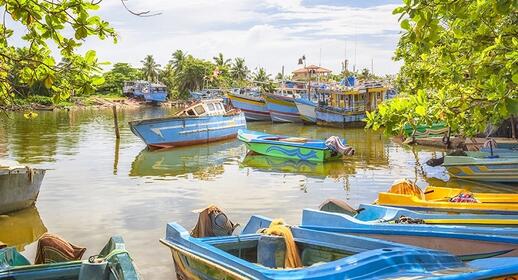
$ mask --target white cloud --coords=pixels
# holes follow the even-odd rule
[[[162,65],[166,64],[173,50],[181,49],[198,57],[210,59],[221,51],[226,57],[244,57],[251,69],[260,66],[266,68],[268,72],[276,74],[284,64],[287,72],[297,68],[296,62],[301,55],[305,53],[309,63],[316,64],[320,63],[320,48],[322,52],[321,65],[339,71],[340,65],[344,58],[345,43],[347,40],[347,57],[350,61],[351,69],[354,62],[354,50],[356,45],[356,60],[357,68],[370,67],[373,58],[375,72],[384,74],[397,72],[399,66],[391,60],[397,40],[397,35],[400,29],[396,17],[391,14],[394,5],[386,5],[367,8],[356,8],[344,6],[303,6],[300,0],[267,0],[263,1],[241,0],[211,1],[207,0],[185,1],[156,0],[140,1],[127,1],[127,6],[136,11],[150,10],[163,12],[159,16],[144,18],[132,16],[113,0],[102,3],[103,7],[98,13],[104,18],[112,23],[121,36],[118,45],[92,40],[86,42],[84,48],[95,48],[102,59],[114,62],[127,61],[137,66],[142,58],[148,54],[153,54]]]

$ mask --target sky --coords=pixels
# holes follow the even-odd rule
[[[180,49],[196,57],[210,60],[220,52],[227,58],[243,57],[251,71],[263,66],[267,72],[276,75],[284,65],[286,74],[298,68],[298,59],[305,54],[307,64],[321,65],[334,71],[340,71],[342,62],[346,57],[349,61],[349,70],[373,67],[376,74],[393,74],[398,72],[400,64],[391,60],[401,31],[397,15],[392,15],[392,10],[399,5],[402,1],[382,0],[125,0],[126,5],[135,12],[148,11],[161,14],[151,17],[141,17],[135,16],[126,11],[119,0],[105,0],[101,2],[101,9],[95,12],[115,28],[119,36],[118,43],[114,45],[111,40],[102,41],[89,38],[79,50],[95,49],[101,61],[120,62],[128,62],[137,67],[141,66],[140,61],[148,54],[152,54],[162,66],[166,64],[175,50]]]

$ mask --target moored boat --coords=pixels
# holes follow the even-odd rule
[[[295,97],[285,94],[272,94],[268,93],[263,95],[266,102],[267,107],[273,122],[289,122],[298,123],[302,122],[299,112],[296,105],[294,101]]]
[[[13,247],[9,247],[0,249],[0,279],[74,279],[85,280],[89,279],[108,280],[114,279],[129,280],[136,280],[141,278],[135,268],[132,260],[125,248],[124,242],[122,238],[114,235],[96,257],[98,262],[93,263],[88,260],[82,261],[75,261],[61,262],[42,264],[32,264]]]
[[[510,152],[509,156],[487,156],[476,154],[472,154],[476,157],[470,156],[445,156],[444,159],[443,166],[445,166],[449,174],[453,177],[464,179],[493,182],[518,182],[518,157],[515,156],[514,152]]]
[[[4,214],[10,212],[30,207],[34,204],[38,196],[39,192],[46,170],[17,165],[3,166],[0,162],[0,214]]]
[[[507,258],[482,260],[466,263],[451,255],[440,251],[428,250],[381,240],[350,235],[336,234],[296,227],[288,227],[261,216],[253,216],[240,235],[197,238],[190,237],[187,231],[177,223],[168,223],[165,238],[160,241],[171,250],[178,279],[373,279],[406,277],[414,279],[445,276],[449,279],[482,279],[515,275],[518,271],[518,258]],[[281,231],[285,237],[276,236]]]
[[[313,124],[317,122],[316,112],[315,110],[318,104],[314,101],[306,98],[295,98],[294,102],[295,102],[296,105],[300,115],[300,117],[304,123]]]
[[[316,161],[321,161],[319,162],[334,160],[342,158],[342,156],[354,154],[354,149],[344,145],[343,141],[335,137],[335,141],[315,140],[305,138],[284,136],[280,135],[273,135],[255,131],[247,130],[238,130],[238,139],[245,143],[248,149],[256,153],[270,156],[301,160]]]
[[[461,213],[480,213],[495,214],[518,215],[518,194],[471,193],[461,189],[457,189],[434,187],[429,186],[423,191],[412,183],[406,180],[395,183],[388,192],[380,192],[375,203],[380,205],[402,207],[415,210],[435,211],[439,211]]]
[[[518,226],[518,215],[490,214],[454,213],[422,212],[414,211],[402,208],[378,205],[360,204],[357,210],[353,208],[343,201],[334,199],[330,199],[321,204],[320,211],[333,212],[349,215],[360,221],[375,223],[395,223],[415,220],[417,222],[428,224],[459,225],[482,225],[505,226]]]
[[[237,108],[243,112],[247,121],[270,121],[271,119],[269,110],[264,99],[258,92],[252,91],[240,92],[242,91],[234,91],[227,93],[227,95],[231,102],[233,107]]]
[[[184,146],[211,142],[233,138],[237,135],[237,130],[246,128],[246,121],[244,115],[237,110],[226,110],[221,100],[202,100],[181,111],[176,116],[134,121],[129,122],[132,132],[146,143],[149,147],[156,148],[160,148]]]
[[[494,257],[518,257],[518,228],[503,228],[441,225],[380,223],[364,222],[345,214],[326,212],[316,210],[304,209],[301,227],[315,230],[374,238],[437,250],[446,251],[457,256],[464,261]]]

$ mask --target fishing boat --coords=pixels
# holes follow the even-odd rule
[[[132,260],[125,248],[124,242],[122,238],[114,235],[96,257],[103,262],[93,263],[89,260],[79,261],[60,262],[47,264],[39,264],[33,265],[13,247],[7,247],[0,250],[0,279],[74,279],[85,280],[89,279],[108,280],[116,279],[127,280],[134,280],[141,279],[135,268]]]
[[[155,148],[161,148],[185,146],[211,142],[233,138],[237,135],[237,130],[246,128],[246,122],[244,114],[235,109],[227,110],[220,99],[213,100],[201,100],[181,111],[174,116],[168,117],[134,121],[128,122],[133,133],[144,141],[148,147]]]
[[[407,221],[415,221],[421,223],[432,225],[438,224],[449,225],[483,225],[506,226],[518,226],[518,215],[490,214],[454,213],[424,212],[414,211],[402,208],[367,204],[360,204],[358,209],[351,208],[345,201],[331,199],[324,202],[320,207],[320,211],[333,212],[350,215],[359,221],[373,223],[385,223],[394,224]]]
[[[518,182],[518,157],[504,156],[501,157],[497,156],[474,157],[469,155],[467,156],[445,156],[444,159],[443,165],[451,176],[457,178],[482,181],[495,182]],[[511,155],[515,155],[513,152]],[[477,156],[481,155],[473,155]]]
[[[251,90],[239,89],[227,93],[227,95],[230,100],[233,107],[237,108],[243,112],[247,121],[271,121],[270,113],[266,104],[264,97],[262,97],[259,91],[255,90]]]
[[[273,94],[269,93],[264,94],[264,96],[269,113],[273,122],[289,122],[298,123],[302,122],[300,115],[294,100],[297,96],[286,94],[277,93]]]
[[[434,211],[440,211],[462,213],[470,212],[472,213],[499,214],[514,215],[518,214],[518,194],[472,193],[462,189],[454,189],[429,186],[423,192],[416,185],[409,187],[407,190],[396,187],[402,184],[410,185],[409,182],[398,182],[392,186],[388,192],[380,192],[375,203],[380,205],[402,207],[415,210]]]
[[[32,168],[28,166],[14,165],[4,165],[0,162],[0,214],[3,214],[30,207],[34,204],[38,196],[39,192],[46,170],[36,168]]]
[[[421,137],[431,137],[444,136],[448,131],[448,127],[443,123],[438,122],[440,123],[433,123],[432,125],[420,124],[415,127],[415,128],[408,124],[405,124],[403,128],[403,132],[404,136],[411,136],[413,135],[418,138]]]
[[[138,80],[140,81],[129,81],[124,83],[123,88],[123,93],[128,96],[131,96],[138,99],[142,99],[148,102],[156,103],[165,102],[168,96],[167,87],[162,84],[157,84],[146,81]]]
[[[401,278],[405,277],[414,279],[446,276],[450,279],[487,279],[493,277],[511,276],[518,273],[518,258],[505,258],[481,260],[464,263],[454,256],[444,252],[423,249],[411,246],[364,237],[331,233],[292,226],[287,228],[261,216],[253,216],[239,236],[225,236],[198,238],[191,237],[183,227],[176,223],[168,223],[166,231],[166,237],[160,241],[171,250],[178,279],[374,279]],[[285,233],[285,237],[267,234],[279,231]]]
[[[359,88],[349,88],[345,90],[317,90],[318,105],[315,110],[317,123],[318,125],[344,128],[345,127],[363,127],[365,124],[366,112],[375,111],[378,105],[383,101],[386,94],[387,88],[378,83],[369,84],[362,84]]]
[[[345,155],[350,155],[354,154],[354,149],[344,145],[344,141],[336,137],[332,137],[336,141],[314,140],[298,137],[293,137],[278,135],[273,135],[255,131],[247,130],[238,130],[238,139],[246,144],[248,149],[256,153],[270,156],[293,159],[313,161],[320,161],[320,162],[340,159]]]
[[[314,230],[381,239],[394,242],[448,252],[455,255],[464,261],[494,257],[518,257],[518,228],[505,228],[462,226],[415,224],[405,224],[364,222],[348,215],[308,209],[304,208],[301,227]]]
[[[295,102],[296,105],[301,118],[304,123],[313,124],[317,123],[316,113],[317,101],[306,98],[295,98],[294,102]]]

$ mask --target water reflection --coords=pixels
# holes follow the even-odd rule
[[[174,177],[179,176],[185,176],[191,174],[194,178],[202,180],[211,180],[215,177],[224,173],[224,169],[223,165],[227,162],[238,159],[244,150],[244,146],[238,141],[233,140],[194,146],[170,149],[153,150],[143,149],[136,157],[131,165],[129,176],[136,176],[141,177],[145,176],[164,177],[170,176]]]
[[[19,251],[23,251],[26,245],[30,244],[37,240],[42,235],[48,231],[43,222],[36,207],[31,207],[26,209],[11,213],[7,215],[0,215],[0,241],[10,246],[14,246]]]
[[[241,168],[250,167],[257,171],[270,172],[303,174],[309,177],[325,179],[327,177],[335,179],[347,178],[350,175],[355,174],[355,165],[347,164],[342,161],[320,162],[316,162],[275,157],[268,156],[251,153],[248,153],[240,165]]]

